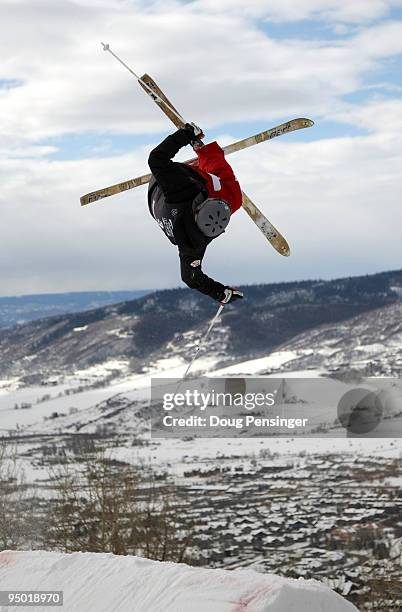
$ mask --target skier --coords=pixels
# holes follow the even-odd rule
[[[207,276],[202,270],[202,261],[208,244],[224,232],[233,213],[241,207],[242,195],[240,187],[231,167],[225,159],[223,151],[216,141],[203,146],[201,140],[203,136],[202,130],[193,124],[188,124],[166,138],[150,153],[148,162],[152,175],[148,192],[148,204],[150,212],[172,244],[178,247],[182,279],[190,288],[195,289],[224,304],[243,298],[243,293],[236,289],[222,284]],[[193,145],[199,159],[191,163],[181,163],[172,161],[179,150],[189,144]]]

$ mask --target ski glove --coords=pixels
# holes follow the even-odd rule
[[[192,123],[187,123],[183,129],[184,129],[187,134],[189,139],[189,143],[193,146],[196,145],[200,145],[201,143],[200,141],[204,138],[204,134],[201,128],[199,128],[196,124]]]
[[[235,300],[242,299],[245,295],[240,291],[236,289],[228,287],[225,287],[223,294],[220,299],[221,304],[225,304],[234,302]]]

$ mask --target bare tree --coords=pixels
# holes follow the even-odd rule
[[[158,560],[183,561],[186,557],[191,538],[191,528],[180,527],[177,521],[177,514],[180,510],[178,501],[164,485],[157,485],[151,473],[146,481],[140,477],[139,471],[128,465],[117,464],[109,459],[103,454],[98,454],[94,457],[85,458],[82,464],[69,463],[62,466],[51,475],[56,492],[56,497],[49,506],[49,514],[46,544],[48,548],[62,549],[67,552],[76,551],[109,552],[116,554],[135,554]]]
[[[188,550],[192,540],[193,533],[191,524],[185,524],[183,520],[184,511],[182,505],[175,495],[174,489],[158,487],[154,481],[151,486],[147,489],[142,512],[138,513],[137,522],[132,526],[131,541],[136,542],[139,547],[139,554],[149,558],[161,561],[189,562],[188,555]]]
[[[32,505],[29,499],[28,492],[28,488],[25,481],[25,475],[17,460],[17,455],[16,448],[11,446],[4,441],[0,441],[0,549],[11,549],[22,548],[31,544],[33,523],[32,518]]]

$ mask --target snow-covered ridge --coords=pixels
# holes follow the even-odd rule
[[[314,580],[297,580],[287,579],[271,574],[263,574],[248,570],[225,570],[193,568],[183,564],[163,563],[132,556],[117,556],[110,554],[78,553],[69,554],[35,551],[5,551],[0,554],[0,584],[2,590],[64,590],[64,612],[190,612],[321,612],[356,612],[357,608],[324,585]],[[36,612],[45,612],[49,608],[35,607]],[[23,606],[18,609],[27,612],[32,609]],[[0,612],[6,612],[7,607],[0,606]]]
[[[59,315],[0,331],[0,378],[22,378],[26,384],[39,384],[56,374],[65,375],[110,361],[129,361],[132,372],[138,374],[161,359],[180,357],[187,362],[192,356],[195,344],[206,328],[215,312],[212,302],[196,292],[183,289],[173,289],[156,292],[146,297],[79,313]],[[400,295],[394,289],[402,286],[402,270],[370,276],[330,281],[302,281],[265,285],[251,285],[246,288],[248,302],[234,306],[228,306],[208,340],[208,351],[224,366],[232,366],[237,362],[261,358],[276,350],[294,351],[288,343],[304,333],[319,332],[322,326],[341,326],[352,318],[377,309],[378,318],[387,319],[393,327],[399,324],[399,318],[393,322],[392,315],[400,315],[389,307],[383,317],[380,312],[393,304],[400,304]],[[356,359],[366,361],[383,343],[384,327],[377,324],[363,343],[369,347],[364,351],[358,351]],[[331,345],[330,348],[338,353],[341,347]],[[271,369],[271,361],[260,366]],[[302,350],[313,347],[302,345]],[[365,319],[359,320],[363,328]]]

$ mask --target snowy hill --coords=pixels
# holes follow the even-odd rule
[[[282,345],[280,351],[276,351],[265,357],[243,362],[218,370],[217,375],[254,375],[267,373],[280,367],[282,371],[297,371],[312,370],[326,372],[334,372],[344,369],[356,369],[368,375],[388,375],[399,376],[402,371],[402,301],[391,305],[369,311],[347,320],[327,325],[322,325],[298,335],[288,342]]]
[[[26,376],[25,383],[40,383],[50,374],[72,372],[92,366],[99,366],[111,360],[128,362],[131,371],[139,373],[146,367],[163,359],[187,359],[193,350],[196,339],[216,310],[215,304],[204,296],[186,289],[177,289],[157,292],[139,299],[80,313],[57,316],[0,331],[0,377]],[[210,346],[216,361],[229,366],[228,359],[233,359],[234,363],[265,356],[303,333],[328,325],[336,325],[373,310],[400,303],[402,291],[402,270],[368,276],[328,281],[310,281],[250,286],[246,288],[246,298],[242,303],[226,307],[219,326],[211,338]]]
[[[33,551],[25,552],[5,551],[0,554],[0,582],[2,590],[64,590],[64,612],[67,612],[151,612],[227,612],[354,612],[357,608],[316,580],[291,580],[274,575],[241,570],[233,571],[195,568],[180,564],[156,562],[137,557],[84,553],[68,554]],[[34,608],[39,612],[45,612],[48,608],[39,606]],[[0,612],[6,612],[7,606],[0,606]],[[27,611],[32,609],[21,605],[20,610]]]
[[[150,377],[181,377],[185,371],[188,359],[215,305],[186,289],[156,293],[141,299],[83,313],[50,318],[0,333],[0,405],[0,432],[40,432],[50,434],[62,431],[94,434],[99,432],[140,434],[147,426]],[[300,283],[304,288],[296,298],[295,282],[283,285],[281,292],[276,285],[249,287],[248,292],[254,294],[252,307],[228,307],[192,370],[212,376],[275,375],[280,372],[304,372],[311,376],[355,368],[364,376],[399,375],[402,367],[402,304],[397,283],[402,283],[402,273],[395,272],[340,281]],[[273,351],[269,345],[271,329],[275,324],[277,334],[290,338]],[[243,339],[243,349],[234,350],[240,335]],[[332,406],[327,420],[332,423],[334,415]],[[260,337],[256,342],[252,329],[258,330]],[[334,309],[343,319],[334,321]],[[261,338],[266,341],[266,350],[261,349]],[[307,292],[310,301],[310,311],[305,301]],[[295,333],[298,328],[308,326],[302,333]],[[360,313],[353,317],[349,315],[354,309]],[[331,322],[321,323],[327,315]],[[378,309],[372,305],[385,302]]]
[[[283,347],[283,351],[290,351],[294,355],[299,355],[292,362],[292,368],[303,369],[307,366],[326,370],[335,371],[343,367],[354,368],[361,370],[367,368],[369,374],[402,374],[402,301],[395,304],[368,312],[348,320],[336,324],[326,325],[302,334],[292,340]]]

